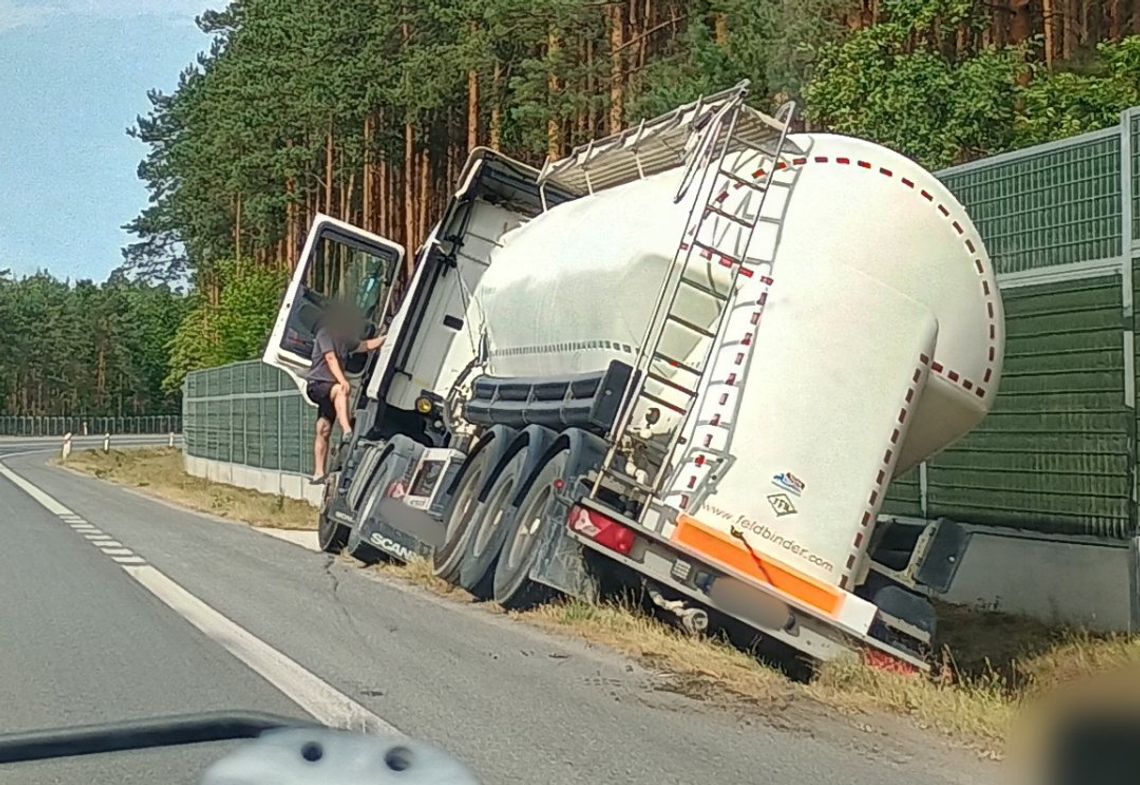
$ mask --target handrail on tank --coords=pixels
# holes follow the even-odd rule
[[[546,159],[538,175],[539,186],[552,181],[566,189],[582,194],[591,193],[652,174],[682,163],[684,158],[676,144],[669,141],[667,136],[684,126],[692,127],[712,110],[740,101],[748,94],[750,82],[743,80],[733,87],[698,99],[650,120],[643,120],[618,132],[574,147],[569,155],[557,160]],[[777,120],[751,108],[749,118],[756,122],[752,126],[762,136],[766,133],[774,141],[782,129]],[[648,150],[645,143],[661,139],[658,149]],[[608,162],[601,168],[607,170],[599,176],[595,171],[597,163],[604,160]]]

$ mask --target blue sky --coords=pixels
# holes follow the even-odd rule
[[[121,262],[120,249],[130,237],[119,228],[147,205],[147,194],[135,171],[146,148],[124,132],[148,106],[146,91],[151,88],[172,89],[181,70],[210,42],[194,25],[194,17],[204,9],[224,5],[221,0],[0,0],[0,266],[21,275],[45,268],[60,277],[102,280]]]

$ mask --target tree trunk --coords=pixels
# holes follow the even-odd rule
[[[502,63],[496,58],[493,71],[489,139],[490,146],[493,150],[500,151],[502,140],[502,97],[501,93]]]
[[[589,98],[587,108],[587,131],[585,135],[587,139],[594,137],[597,132],[596,99],[597,92],[596,87],[596,79],[594,67],[594,44],[592,39],[587,39],[586,44],[586,76],[587,94]]]
[[[729,30],[727,16],[725,13],[715,13],[714,20],[715,42],[720,48],[727,48],[729,39]]]
[[[1042,7],[1044,31],[1044,52],[1047,67],[1052,67],[1056,45],[1054,6],[1056,0],[1042,0]]]
[[[1032,23],[1030,11],[1030,0],[1011,0],[1009,7],[1009,43],[1017,45],[1025,42],[1031,34],[1032,28]]]
[[[418,199],[418,218],[416,235],[409,245],[409,252],[418,247],[426,237],[428,230],[429,208],[432,193],[431,184],[431,160],[428,147],[426,144],[420,152]]]
[[[1059,3],[1055,1],[1055,5],[1060,5],[1064,12],[1062,20],[1064,33],[1062,40],[1062,59],[1066,61],[1072,59],[1076,51],[1078,43],[1079,13],[1078,4],[1079,0],[1063,0]]]
[[[242,221],[242,205],[241,194],[235,195],[235,217],[233,233],[235,260],[241,260],[241,243]]]
[[[467,149],[471,152],[478,144],[478,137],[480,114],[480,100],[478,71],[473,67],[468,70],[467,77],[467,91],[468,95],[467,112]],[[472,34],[476,33],[476,24],[472,21],[470,28]]]
[[[328,128],[326,140],[325,183],[325,212],[330,215],[334,214],[332,201],[333,193],[334,144],[333,126],[331,117],[328,122]]]
[[[353,198],[355,187],[356,171],[350,173],[346,186],[342,191],[340,219],[350,223],[354,223],[353,206]]]
[[[373,118],[372,113],[365,114],[363,135],[364,151],[362,185],[362,219],[361,224],[366,231],[372,231],[372,213],[373,165],[372,137],[373,129]]]
[[[555,70],[555,63],[551,62],[548,72],[547,83],[550,104],[547,125],[548,156],[553,159],[561,158],[561,138],[558,105],[558,96],[560,89],[559,79]],[[555,60],[560,52],[561,42],[557,30],[551,29],[548,34],[548,60]]]
[[[405,122],[404,189],[404,245],[408,248],[410,258],[413,247],[414,237],[416,229],[416,197],[415,192],[416,172],[415,129],[411,122]]]
[[[621,7],[615,3],[609,7],[611,65],[610,74],[610,92],[609,133],[616,133],[621,130],[623,119],[623,69],[621,48],[624,41],[623,16]]]
[[[379,162],[379,172],[378,174],[379,186],[378,230],[380,234],[387,235],[390,231],[387,214],[390,197],[388,192],[389,166],[386,158],[382,157]]]

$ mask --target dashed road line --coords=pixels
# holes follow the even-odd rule
[[[377,734],[403,736],[400,730],[391,724],[199,599],[127,548],[111,548],[96,539],[103,533],[86,523],[80,516],[37,487],[0,463],[0,475],[13,483],[57,517],[68,516],[67,525],[80,532],[131,577],[184,619],[226,650],[320,722],[328,726]],[[89,533],[81,526],[91,526]]]

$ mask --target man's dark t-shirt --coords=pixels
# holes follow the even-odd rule
[[[336,378],[333,374],[325,356],[326,352],[333,352],[337,358],[343,370],[351,350],[356,347],[336,338],[327,330],[323,328],[318,331],[314,341],[311,357],[311,368],[308,375],[308,382],[321,382],[336,383]]]

